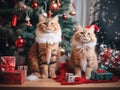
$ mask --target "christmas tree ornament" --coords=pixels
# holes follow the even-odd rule
[[[12,20],[11,25],[15,27],[17,23],[18,16],[15,14],[12,18]]]
[[[26,9],[27,6],[25,4],[25,0],[21,0],[23,1],[19,1],[19,6],[21,11],[22,10]]]
[[[35,0],[33,1],[31,6],[34,8],[37,8],[39,5],[37,1],[38,0]]]
[[[61,57],[60,62],[62,63],[66,63],[66,62],[68,58],[68,56],[67,56],[64,48],[62,47],[60,47],[60,53]]]
[[[26,26],[32,26],[31,22],[30,21],[30,17],[28,16],[27,15],[25,19],[26,21]]]
[[[25,40],[20,36],[15,40],[15,46],[19,48],[22,48],[25,44]]]
[[[65,13],[62,15],[62,19],[65,20],[67,19],[67,17]]]
[[[59,6],[56,2],[55,4],[55,1],[52,1],[50,4],[50,10],[55,11],[53,10],[58,10]]]
[[[30,16],[29,18],[30,14],[29,10],[26,10],[26,19],[25,17],[26,22],[26,26],[32,26],[32,25],[30,21]]]
[[[73,16],[77,14],[76,13],[75,11],[69,11],[69,15]]]
[[[60,53],[62,57],[65,53],[65,49],[61,47],[60,48]]]
[[[73,16],[76,15],[75,9],[76,9],[75,3],[71,0],[71,10],[69,11],[69,15]]]
[[[61,5],[59,0],[57,0],[58,10]]]
[[[47,2],[43,1],[44,5],[42,8],[41,13],[44,17],[47,17],[47,11],[46,13],[47,7]]]
[[[42,9],[41,14],[46,17],[47,17],[47,13]]]

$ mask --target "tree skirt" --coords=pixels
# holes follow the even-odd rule
[[[62,86],[63,85],[73,85],[77,84],[90,83],[108,83],[117,81],[120,79],[116,76],[114,74],[111,80],[89,80],[85,79],[85,77],[83,74],[81,78],[77,77],[76,79],[75,77],[75,82],[67,82],[65,79],[66,72],[67,73],[72,73],[74,72],[69,69],[69,64],[67,63],[63,63],[61,64],[60,65],[59,69],[57,73],[57,78],[53,79],[57,82],[60,82]]]

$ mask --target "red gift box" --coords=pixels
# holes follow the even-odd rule
[[[23,83],[25,79],[25,71],[23,70],[16,70],[12,72],[3,72],[3,84],[23,84]]]
[[[0,59],[0,67],[2,72],[7,71],[14,71],[15,70],[16,60],[15,56],[1,56]]]

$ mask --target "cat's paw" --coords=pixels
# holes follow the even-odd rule
[[[89,80],[91,76],[86,76],[86,79]]]
[[[48,77],[48,75],[44,74],[42,74],[41,78],[43,79],[47,79]]]
[[[85,74],[86,79],[90,79],[91,78],[91,74],[92,68],[88,67],[87,67]]]
[[[91,73],[86,72],[85,75],[85,77],[88,81],[91,77]]]
[[[80,73],[75,73],[75,77],[76,76],[81,78],[81,73],[79,72]]]
[[[54,75],[50,75],[50,78],[56,78],[56,77],[55,73]]]
[[[34,75],[38,77],[39,79],[41,76],[41,74],[37,72],[31,74]]]
[[[54,70],[52,72],[52,69],[49,73],[50,78],[56,78],[56,74]]]

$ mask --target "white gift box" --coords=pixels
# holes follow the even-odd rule
[[[74,73],[66,73],[66,78],[64,79],[68,82],[75,82],[75,80],[76,76],[74,75],[72,74]]]

